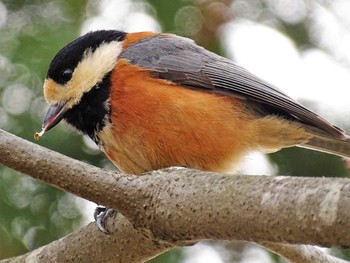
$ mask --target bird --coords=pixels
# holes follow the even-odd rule
[[[169,33],[141,32],[128,33],[116,30],[99,30],[90,32],[76,39],[61,49],[50,63],[43,87],[45,100],[49,105],[43,124],[42,130],[33,137],[37,139],[63,120],[73,127],[79,132],[90,137],[107,157],[121,172],[138,175],[149,171],[172,166],[177,166],[222,173],[231,173],[248,152],[255,151],[270,153],[285,148],[297,146],[344,157],[350,157],[350,139],[343,130],[302,105],[275,86],[251,73],[228,59],[211,52],[196,44],[193,40]]]

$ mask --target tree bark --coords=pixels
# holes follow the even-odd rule
[[[144,262],[166,251],[173,246],[164,242],[158,242],[144,235],[142,230],[135,229],[129,221],[119,213],[115,219],[108,221],[110,229],[114,235],[107,235],[97,230],[95,223],[91,223],[81,229],[69,235],[37,249],[20,256],[4,260],[0,260],[3,263],[8,263],[12,262],[16,263],[27,262],[45,263],[50,262],[114,262],[123,263],[128,262],[132,263],[137,262]]]
[[[259,244],[272,251],[273,251],[289,260],[294,263],[344,263],[349,262],[344,260],[336,258],[324,252],[320,249],[316,247],[308,245],[295,245],[278,243],[264,241]]]
[[[278,242],[296,244],[313,244],[330,247],[335,245],[350,248],[350,236],[346,233],[350,226],[350,216],[348,209],[350,202],[350,180],[342,178],[308,178],[292,177],[244,176],[240,175],[230,176],[181,168],[169,168],[147,173],[142,176],[126,175],[100,169],[72,159],[19,138],[4,131],[0,131],[0,163],[84,198],[115,209],[131,222],[138,240],[144,239],[145,246],[154,251],[153,256],[141,258],[137,256],[140,251],[135,251],[130,248],[130,257],[135,257],[135,261],[125,260],[118,258],[122,262],[139,262],[156,255],[174,246],[189,244],[205,239],[222,240],[246,240],[264,244],[274,244],[268,242]],[[112,227],[113,237],[101,235],[101,240],[119,243],[114,246],[127,251],[131,245],[121,242],[127,240],[123,235],[114,240],[116,228]],[[288,250],[288,246],[269,245],[275,252]],[[77,235],[80,243],[92,240],[77,232],[73,236]],[[296,250],[292,245],[289,249],[295,253],[304,253],[303,249]],[[118,223],[118,230],[122,232],[124,219]],[[91,225],[81,231],[91,231]],[[92,245],[102,241],[91,241]],[[68,235],[64,240],[71,242]],[[122,252],[115,252],[119,257]]]

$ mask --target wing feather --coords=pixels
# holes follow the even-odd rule
[[[229,60],[206,50],[198,46],[192,41],[186,38],[163,34],[146,38],[137,43],[132,45],[120,54],[120,58],[126,58],[132,63],[139,66],[151,69],[156,77],[168,80],[180,85],[209,92],[217,93],[237,97],[255,102],[262,108],[268,109],[273,114],[282,114],[306,124],[317,128],[326,133],[339,137],[343,137],[343,131],[310,110],[303,106],[271,84],[261,79]]]

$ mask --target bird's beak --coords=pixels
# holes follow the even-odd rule
[[[36,133],[34,134],[34,138],[37,140],[47,131],[54,127],[62,120],[64,115],[68,109],[65,104],[56,104],[50,106],[45,116],[44,121],[42,127],[42,129],[40,133]]]
[[[50,106],[45,116],[43,124],[43,130],[47,131],[54,127],[62,120],[64,113],[68,110],[66,106],[65,108],[65,104],[56,104],[51,106]]]

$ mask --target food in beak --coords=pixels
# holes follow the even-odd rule
[[[37,140],[47,131],[54,127],[62,120],[65,113],[68,109],[65,106],[65,104],[56,104],[51,106],[50,106],[45,116],[43,124],[42,129],[40,132],[36,132],[34,135],[34,139]]]

